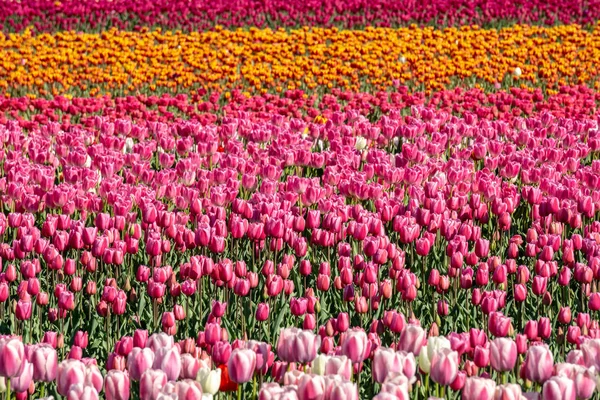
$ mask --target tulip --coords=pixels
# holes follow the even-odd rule
[[[325,384],[325,380],[323,376],[315,375],[313,376],[306,374],[300,378],[298,385],[297,393],[299,399],[319,399],[324,398],[326,389]]]
[[[25,359],[24,348],[23,344],[19,339],[13,338],[0,338],[0,376],[10,378],[18,375],[18,374],[21,369],[22,364]]]
[[[256,319],[261,322],[265,321],[268,319],[269,315],[269,307],[268,303],[259,303],[257,307],[256,314]]]
[[[127,369],[131,378],[132,379],[137,381],[141,379],[142,374],[153,366],[155,356],[151,349],[147,348],[142,349],[142,348],[137,347],[132,350],[127,359]]]
[[[196,379],[198,372],[200,368],[200,361],[195,357],[190,354],[181,354],[181,364],[180,379]]]
[[[559,400],[557,399],[566,400],[576,400],[576,393],[575,386],[572,380],[566,377],[558,376],[554,376],[545,381],[542,390],[542,396],[544,400]]]
[[[154,369],[160,369],[166,373],[169,380],[175,380],[179,377],[181,369],[181,357],[179,352],[176,347],[168,349],[169,348],[160,348],[155,351],[155,356],[153,366]]]
[[[430,372],[432,380],[437,383],[444,386],[451,384],[454,380],[458,372],[458,365],[459,361],[458,357],[458,353],[447,348],[443,348],[435,352],[431,361],[431,370]]]
[[[56,379],[58,393],[63,396],[67,396],[71,386],[79,384],[80,385],[84,384],[86,376],[86,372],[85,365],[79,360],[68,359],[68,360],[63,361],[58,365],[57,376],[57,381]]]
[[[71,386],[66,397],[67,397],[67,400],[99,400],[99,395],[97,391],[94,387],[90,386],[85,386],[81,384],[76,384]]]
[[[16,376],[13,376],[10,381],[11,387],[15,392],[26,392],[29,388],[33,380],[33,365],[26,359],[22,361],[21,367]]]
[[[280,359],[287,362],[298,362],[304,364],[308,363],[315,359],[317,350],[320,344],[320,337],[314,335],[311,331],[294,328],[290,328],[286,329],[282,329],[277,346],[277,353]]]
[[[240,383],[244,383],[251,380],[256,366],[256,355],[252,350],[242,349],[235,349],[232,353],[227,365],[230,378],[233,382]]]
[[[522,392],[521,387],[517,384],[503,384],[505,385],[500,385],[496,387],[495,395],[494,396],[494,400],[522,400]]]
[[[400,350],[412,353],[417,357],[420,353],[421,349],[423,346],[425,340],[426,332],[419,326],[410,324],[405,327],[400,337],[400,340],[398,344]]]
[[[201,368],[198,372],[197,379],[201,383],[203,393],[208,394],[215,395],[218,393],[221,381],[221,369],[210,370],[209,368]]]
[[[107,373],[104,381],[106,398],[108,400],[128,400],[130,393],[130,383],[128,374],[125,372],[116,370],[112,370]]]
[[[492,368],[499,372],[504,372],[512,370],[516,364],[517,354],[517,348],[516,344],[512,339],[506,338],[495,338],[490,344],[490,359]]]
[[[496,386],[495,382],[489,379],[482,378],[478,377],[468,377],[462,390],[462,399],[465,400],[473,399],[486,400],[490,400],[494,399]]]
[[[45,344],[41,344],[36,346],[31,355],[31,362],[33,365],[33,377],[34,381],[51,382],[55,380],[57,376],[58,364],[58,358],[56,350],[52,346]]]
[[[543,345],[535,345],[528,349],[524,364],[524,370],[526,378],[534,382],[542,383],[551,377],[553,369],[553,356],[547,346]]]
[[[341,353],[346,356],[354,363],[359,363],[368,357],[370,350],[370,345],[366,333],[360,329],[354,328],[344,334],[341,344]]]
[[[141,400],[157,400],[159,394],[163,387],[167,384],[168,380],[166,373],[161,370],[149,369],[142,374],[139,387]]]
[[[427,346],[422,348],[419,355],[419,366],[422,371],[428,374],[430,371],[431,360],[436,352],[444,348],[450,349],[451,347],[450,341],[446,338],[442,336],[435,337],[429,337],[427,340]]]

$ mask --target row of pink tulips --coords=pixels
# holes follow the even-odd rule
[[[238,387],[240,395],[259,394],[258,383],[269,375],[284,386],[265,385],[263,395],[307,397],[307,391],[323,389],[323,396],[389,397],[387,387],[412,396],[470,396],[471,390],[492,393],[509,376],[526,391],[541,393],[570,389],[567,378],[578,388],[578,373],[595,378],[593,350],[600,331],[598,326],[600,261],[598,254],[600,224],[594,220],[600,205],[598,121],[594,118],[559,118],[546,111],[535,117],[488,121],[470,112],[459,118],[444,111],[414,106],[406,117],[397,109],[373,123],[356,111],[332,112],[329,119],[310,122],[275,114],[267,118],[224,117],[218,126],[190,121],[167,124],[96,117],[92,126],[63,129],[56,123],[25,131],[13,121],[0,128],[0,139],[5,144],[0,175],[0,199],[7,216],[0,215],[1,244],[0,309],[3,333],[20,335],[24,344],[38,343],[55,332],[60,359],[95,358],[105,372],[126,370],[130,335],[136,329],[160,330],[174,338],[197,360],[204,353],[235,383],[258,382]],[[413,373],[390,377],[376,360],[379,348],[393,348],[393,364],[420,360]],[[308,372],[318,353],[350,360],[334,359],[347,369],[326,380]],[[499,369],[498,347],[515,348],[520,360]],[[249,351],[262,353],[263,365],[231,357],[251,357]],[[169,381],[176,381],[180,373],[165,371]],[[165,384],[166,396],[180,390]],[[564,368],[553,360],[581,366]],[[192,383],[181,390],[203,390]],[[370,377],[376,385],[360,384]],[[139,397],[141,388],[127,391]]]
[[[350,28],[358,28],[366,26],[403,26],[411,23],[452,25],[467,24],[492,25],[507,22],[554,24],[561,23],[595,24],[600,14],[600,9],[594,1],[581,2],[575,1],[523,1],[511,2],[499,0],[458,1],[451,5],[443,1],[431,1],[419,3],[401,3],[389,0],[365,1],[358,0],[330,1],[285,1],[277,0],[259,1],[253,0],[212,2],[204,0],[197,0],[192,3],[181,1],[133,1],[127,0],[90,2],[83,3],[67,0],[58,3],[50,0],[29,0],[16,3],[9,0],[4,0],[0,5],[0,17],[6,30],[21,31],[30,26],[36,31],[50,32],[60,30],[101,29],[113,26],[122,29],[139,29],[145,26],[159,26],[171,29],[196,30],[211,29],[218,25],[230,28],[250,26],[296,27],[301,26],[334,26]]]

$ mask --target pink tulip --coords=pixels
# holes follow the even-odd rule
[[[159,394],[163,387],[167,384],[168,380],[166,373],[161,370],[149,369],[142,374],[140,381],[139,388],[140,392],[140,400],[156,400]]]
[[[31,355],[31,362],[33,365],[33,377],[34,381],[51,382],[55,380],[57,376],[58,364],[58,358],[56,350],[52,346],[45,344],[36,345]]]
[[[342,377],[343,379],[350,380],[352,375],[352,363],[350,359],[345,356],[335,356],[328,358],[325,364],[325,375],[334,375]]]
[[[512,339],[506,338],[495,338],[490,344],[490,359],[492,368],[499,372],[504,372],[512,370],[516,364],[517,356],[517,348],[516,344]]]
[[[325,395],[325,380],[323,376],[315,375],[311,375],[305,374],[300,378],[297,391],[299,399],[311,399],[309,400],[318,399],[323,399]]]
[[[280,359],[287,362],[298,362],[304,364],[311,362],[315,357],[320,344],[320,337],[315,335],[311,331],[294,328],[288,328],[286,329],[282,329],[277,346],[277,353]]]
[[[426,332],[419,326],[410,324],[405,327],[406,328],[402,331],[398,345],[400,350],[412,353],[416,356],[418,356],[425,342],[426,336]]]
[[[228,371],[232,381],[238,383],[244,383],[251,380],[255,370],[256,364],[256,355],[252,350],[244,349],[235,349],[231,354],[231,356],[228,362]]]
[[[462,390],[462,399],[465,400],[475,399],[482,400],[490,400],[494,399],[496,385],[493,380],[477,377],[468,377]]]
[[[8,378],[13,377],[18,375],[25,357],[23,344],[19,339],[13,338],[0,338],[0,376]]]
[[[552,376],[553,368],[553,356],[547,346],[543,345],[537,345],[529,348],[524,363],[524,368],[525,376],[530,380],[534,382],[543,383]]]
[[[107,373],[104,381],[106,398],[108,400],[128,400],[130,393],[130,383],[128,374],[125,372],[116,370],[112,370]]]
[[[178,399],[202,399],[202,388],[199,382],[189,379],[185,379],[175,383],[174,392],[177,396]]]
[[[17,375],[12,377],[10,381],[11,385],[11,389],[17,392],[26,392],[29,388],[33,380],[33,365],[29,361],[25,359],[22,363]]]
[[[496,391],[494,396],[494,400],[522,400],[522,392],[521,387],[517,384],[503,384],[505,385],[500,385],[496,387]]]
[[[575,385],[572,380],[566,377],[554,376],[545,381],[542,390],[542,396],[544,400],[576,400],[576,394]]]
[[[63,361],[58,365],[57,376],[57,381],[56,379],[58,393],[63,396],[67,396],[72,385],[83,385],[86,377],[86,366],[79,360],[68,359],[68,360]]]
[[[199,360],[195,357],[190,354],[181,354],[181,366],[180,379],[195,379],[201,366]]]
[[[85,386],[81,384],[76,384],[71,386],[66,396],[68,400],[99,400],[99,394],[93,386]]]
[[[145,347],[144,349],[136,347],[132,350],[127,359],[127,369],[131,378],[132,379],[137,381],[141,379],[142,374],[148,369],[152,368],[155,356],[151,349]]]
[[[179,377],[182,365],[181,364],[181,358],[179,350],[175,347],[169,348],[160,348],[155,351],[155,356],[153,366],[154,369],[160,369],[166,373],[169,380],[175,380]]]
[[[371,347],[366,334],[362,329],[355,328],[344,333],[341,343],[341,352],[345,355],[354,363],[359,363],[368,357]]]
[[[433,381],[444,386],[451,384],[454,380],[458,372],[458,365],[459,361],[457,352],[446,348],[442,348],[435,352],[431,361],[431,367],[430,374]]]

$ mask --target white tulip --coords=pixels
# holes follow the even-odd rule
[[[513,75],[517,77],[520,77],[522,74],[522,70],[518,67],[517,66],[514,70]]]
[[[325,373],[325,367],[329,358],[331,357],[324,354],[319,354],[312,363],[311,370],[312,373],[318,375],[324,375]]]
[[[214,395],[214,394],[218,393],[220,385],[221,379],[221,370],[219,369],[211,370],[207,368],[202,368],[198,371],[197,380],[201,384],[203,393]]]
[[[357,137],[356,140],[355,144],[355,148],[359,151],[361,151],[366,148],[367,144],[367,140],[363,137]]]

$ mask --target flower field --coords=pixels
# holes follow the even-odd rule
[[[600,398],[600,79],[600,3],[596,1],[452,1],[400,2],[388,0],[94,1],[0,0],[0,144],[0,398],[9,399],[125,400],[210,399],[309,400],[408,399],[579,400]]]

